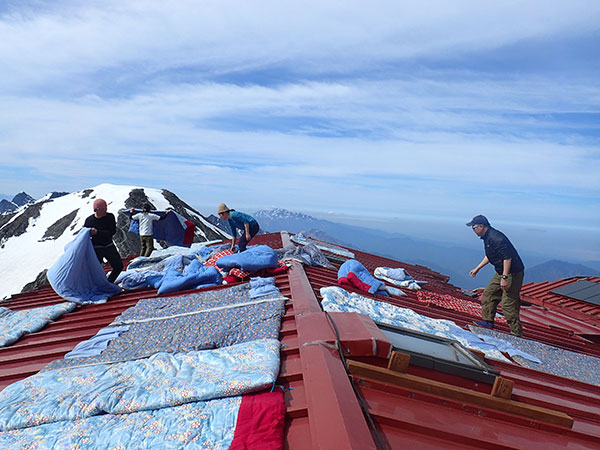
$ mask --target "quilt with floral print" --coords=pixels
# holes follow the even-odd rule
[[[374,300],[354,293],[350,293],[339,287],[321,287],[320,292],[323,298],[321,303],[324,311],[343,312],[355,312],[367,315],[374,321],[435,335],[455,340],[466,347],[482,351],[488,357],[507,362],[510,362],[495,346],[487,344],[472,333],[461,328],[450,320],[434,319],[419,314],[410,309],[400,307],[387,303]]]
[[[285,312],[284,299],[278,290],[259,299],[250,298],[250,284],[244,284],[225,289],[178,296],[143,299],[120,315],[111,325],[128,325],[130,329],[116,337],[100,355],[56,360],[50,363],[45,370],[71,366],[132,360],[149,356],[158,352],[168,352],[173,353],[204,349],[218,348],[258,339],[278,339],[281,318]]]
[[[75,309],[76,304],[72,302],[64,302],[59,304],[19,311],[13,311],[4,307],[0,307],[0,347],[8,346],[15,342],[25,334],[32,333],[41,330],[50,322]]]
[[[279,340],[263,339],[220,349],[182,353],[159,353],[147,358],[134,361],[66,368],[42,372],[13,384],[0,393],[0,448],[26,448],[30,449],[63,448],[91,449],[102,448],[229,448],[234,433],[241,395],[263,389],[273,384],[278,374],[279,366]]]

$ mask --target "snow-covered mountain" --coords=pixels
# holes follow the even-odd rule
[[[0,298],[4,298],[45,281],[45,271],[53,265],[63,252],[64,246],[73,240],[83,226],[85,219],[93,213],[93,201],[97,198],[104,198],[108,205],[108,211],[114,214],[117,219],[117,234],[113,237],[122,257],[139,253],[139,236],[128,231],[130,221],[128,216],[118,212],[132,207],[141,208],[146,201],[156,210],[164,210],[169,207],[195,224],[195,242],[218,240],[231,237],[210,223],[202,215],[169,191],[149,188],[104,184],[68,194],[60,193],[51,193],[38,200],[15,211],[0,215]]]
[[[0,214],[5,214],[3,213],[11,212],[16,210],[20,207],[34,202],[36,200],[25,192],[21,192],[13,197],[12,201],[3,198],[0,202]]]
[[[302,228],[310,228],[320,220],[311,216],[298,212],[294,212],[281,208],[275,208],[268,210],[261,210],[254,213],[253,216],[258,222],[276,222],[280,221],[288,223],[293,222],[291,223],[302,224]]]

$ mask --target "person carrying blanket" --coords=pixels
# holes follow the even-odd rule
[[[98,198],[93,203],[94,214],[85,219],[84,227],[91,229],[90,233],[93,247],[97,257],[101,264],[102,264],[105,257],[112,269],[107,279],[113,284],[123,268],[123,262],[113,241],[112,238],[116,231],[116,222],[113,214],[107,212],[107,204],[104,199]]]
[[[143,206],[142,212],[134,214],[135,210],[134,207],[130,209],[130,218],[139,222],[139,232],[141,244],[140,256],[144,256],[147,257],[151,255],[154,249],[153,222],[165,219],[171,210],[167,210],[165,215],[162,217],[156,214],[151,213],[151,205],[146,202]]]
[[[259,231],[259,226],[256,220],[247,214],[230,209],[229,209],[225,203],[221,203],[217,208],[217,212],[220,218],[228,221],[232,232],[232,236],[231,249],[235,251],[236,230],[240,229],[240,238],[238,243],[239,251],[241,252],[245,251],[248,243]]]

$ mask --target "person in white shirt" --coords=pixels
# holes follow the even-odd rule
[[[140,256],[150,256],[154,249],[153,222],[155,221],[164,219],[166,215],[161,218],[159,215],[151,213],[151,205],[147,203],[144,205],[141,213],[133,214],[135,212],[134,208],[130,208],[131,218],[139,222],[139,231],[141,246]],[[167,209],[167,214],[170,212]]]

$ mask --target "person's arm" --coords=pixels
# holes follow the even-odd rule
[[[250,228],[249,223],[245,223],[244,225],[245,231],[246,240],[249,241],[250,241],[251,238],[250,233]]]
[[[502,277],[500,282],[500,286],[502,290],[506,291],[508,288],[508,279],[503,277],[508,277],[510,274],[510,270],[512,262],[512,258],[508,258],[503,260],[503,268]]]
[[[237,229],[235,225],[231,219],[229,219],[229,223],[232,233],[232,240],[230,249],[233,251],[235,249],[236,231]]]
[[[481,269],[482,268],[489,263],[489,260],[487,256],[485,256],[479,264],[473,269],[469,272],[469,273],[471,277],[475,277],[477,274]]]
[[[84,223],[84,227],[86,228],[90,228],[90,235],[95,235],[97,231],[95,227],[94,226],[92,217],[87,217]]]

